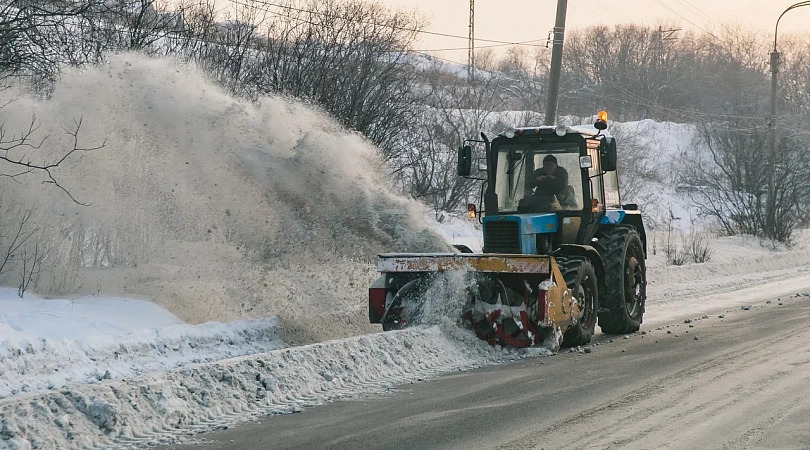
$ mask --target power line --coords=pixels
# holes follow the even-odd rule
[[[683,15],[677,10],[671,7],[661,0],[655,0],[655,2],[672,12],[687,22],[691,24],[697,28],[712,36],[717,39],[721,39],[711,32],[704,28],[698,25],[694,22],[690,20],[685,16]]]
[[[707,116],[738,119],[755,120],[762,120],[761,116],[756,117],[714,113],[708,113],[665,107],[659,105],[653,101],[645,98],[640,95],[625,88],[615,83],[609,82],[605,83],[613,86],[617,89],[629,96],[638,98],[645,103],[644,106],[656,107],[666,109],[673,112],[679,112],[688,113]]]
[[[703,117],[697,111],[685,112],[674,112],[667,108],[659,106],[651,106],[652,109],[657,109],[665,112],[669,112],[680,118],[683,122],[680,123],[695,123],[702,122],[707,119],[712,119],[709,116]],[[762,124],[758,125],[753,125],[749,127],[737,127],[713,125],[711,129],[721,131],[740,132],[753,130],[765,125]],[[626,99],[618,99],[606,96],[598,96],[604,99],[620,101],[634,105],[641,106],[648,106]],[[567,98],[580,100],[588,102],[592,101],[592,99],[575,95],[566,94]],[[595,94],[584,93],[584,94],[593,96]]]
[[[704,13],[702,10],[695,6],[688,0],[677,0],[685,5],[700,16],[701,16],[708,22],[714,23],[720,25],[720,24],[716,22],[714,18],[708,14]]]
[[[495,44],[480,46],[475,47],[476,50],[500,47],[516,45],[527,46],[539,48],[548,50],[546,46],[538,44],[530,44],[533,42],[541,42],[546,40],[530,40],[528,41],[523,41],[514,43],[504,44]],[[427,52],[450,51],[454,51],[467,50],[469,47],[456,47],[452,48],[424,49],[418,49],[412,51],[421,52]]]
[[[412,28],[401,26],[364,20],[360,20],[351,17],[334,15],[304,8],[293,7],[264,0],[251,0],[255,3],[270,7],[275,7],[291,11],[305,13],[323,17],[335,18],[349,22],[359,23],[387,28],[400,31],[404,31],[418,34],[422,34],[468,40],[469,36],[464,36],[447,33],[423,30],[416,28]],[[477,38],[476,41],[507,45],[522,45],[522,43],[489,39]],[[277,12],[266,9],[257,8],[253,5],[243,3],[238,0],[231,0],[232,3],[239,4],[243,6],[256,8],[269,13],[277,14]],[[288,18],[302,20],[298,18],[287,15]]]
[[[663,106],[650,101],[620,86],[613,83],[606,83],[612,85],[630,97],[622,98],[588,92],[575,92],[574,94],[567,92],[562,95],[565,97],[590,102],[595,98],[627,103],[639,106],[643,106],[664,112],[668,112],[681,117],[686,122],[700,122],[707,119],[734,119],[761,120],[762,117],[743,116],[727,114],[703,112],[692,110],[687,110]],[[755,125],[749,128],[727,127],[713,127],[713,129],[728,131],[748,131],[757,127]],[[465,63],[435,56],[430,57],[442,62],[455,64],[463,67]],[[502,77],[509,80],[519,81],[503,73]],[[530,80],[522,80],[535,84],[537,83]],[[583,97],[579,95],[584,95],[592,98]]]
[[[696,120],[711,118],[728,119],[762,120],[762,117],[741,116],[726,114],[702,112],[694,110],[686,110],[668,107],[651,102],[618,86],[613,85],[618,89],[630,97],[622,98],[612,97],[612,96],[587,92],[577,92],[573,95],[569,93],[564,94],[570,98],[576,98],[581,100],[590,101],[590,99],[584,98],[577,95],[585,95],[590,97],[629,103],[634,105],[646,107],[662,111],[671,113]],[[637,97],[636,101],[631,97]]]

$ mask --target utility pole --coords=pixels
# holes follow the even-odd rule
[[[552,56],[549,77],[548,100],[544,123],[547,125],[555,125],[557,118],[557,111],[561,72],[565,24],[567,7],[567,0],[558,0],[555,25],[553,32],[553,37]]]
[[[682,30],[680,28],[664,30],[662,26],[658,26],[658,33],[659,37],[658,41],[659,47],[659,53],[658,57],[659,63],[659,67],[664,67],[665,53],[666,48],[665,43],[670,41],[674,41],[678,40],[678,36],[675,34]]]
[[[674,41],[678,40],[677,33],[682,30],[680,28],[664,29],[661,25],[658,28],[658,37],[657,41],[658,53],[655,58],[654,76],[656,77],[655,82],[658,87],[655,91],[654,96],[654,101],[656,105],[660,103],[662,95],[662,88],[669,84],[670,78],[669,67],[667,59],[667,53],[668,43]],[[649,113],[649,107],[645,107],[645,114]]]
[[[468,52],[468,79],[470,82],[473,81],[474,76],[475,64],[475,58],[474,51],[475,53],[474,22],[474,0],[470,0],[469,25]]]
[[[801,7],[810,6],[810,0],[804,0],[796,3],[790,6],[783,11],[778,18],[775,25],[773,49],[770,54],[771,84],[771,102],[769,126],[769,131],[770,145],[768,163],[768,190],[766,199],[764,232],[767,237],[774,237],[776,214],[775,169],[777,149],[777,110],[778,76],[780,60],[780,55],[777,49],[778,25],[784,15],[791,10]]]
[[[767,174],[768,178],[768,189],[766,198],[765,223],[765,232],[766,236],[773,234],[775,218],[775,165],[777,140],[776,131],[776,106],[778,87],[778,76],[780,59],[780,55],[776,47],[776,37],[774,43],[774,48],[770,54],[771,82],[771,104],[769,126],[769,147],[768,170]]]

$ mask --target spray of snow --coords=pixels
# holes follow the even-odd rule
[[[375,276],[372,264],[377,253],[385,251],[447,251],[446,244],[422,222],[426,212],[418,203],[395,195],[376,156],[375,148],[358,135],[347,132],[320,112],[301,103],[271,96],[254,103],[233,99],[192,68],[170,62],[128,54],[111,57],[106,67],[68,71],[49,100],[39,101],[8,90],[0,95],[18,99],[0,111],[9,131],[23,128],[34,113],[41,124],[40,136],[49,135],[41,152],[53,156],[73,145],[61,128],[71,129],[74,118],[82,117],[81,142],[90,147],[106,141],[104,149],[80,154],[55,173],[62,184],[89,207],[78,206],[52,188],[32,187],[41,180],[29,176],[23,185],[3,184],[5,194],[37,208],[40,227],[49,230],[49,258],[36,291],[49,296],[100,294],[152,299],[187,322],[226,321],[279,315],[281,331],[290,343],[316,342],[370,331],[365,310],[366,289]],[[89,243],[97,243],[112,256],[101,261],[74,256]]]

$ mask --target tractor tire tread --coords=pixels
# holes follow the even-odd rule
[[[594,246],[601,255],[604,267],[604,279],[605,293],[601,296],[603,311],[597,319],[602,332],[609,334],[623,334],[635,332],[639,330],[643,317],[646,293],[642,299],[641,308],[637,319],[632,318],[627,311],[624,289],[624,266],[626,259],[626,253],[631,245],[641,246],[641,240],[634,227],[618,225],[601,230],[597,235],[598,239]],[[646,283],[646,273],[643,279]]]
[[[557,263],[569,289],[575,289],[582,266],[587,266],[585,271],[590,273],[595,281],[595,271],[592,264],[587,258],[579,256],[562,256],[556,258]],[[580,322],[568,328],[564,333],[561,347],[569,348],[588,344],[591,340],[594,331],[594,327],[586,328]],[[598,306],[597,302],[596,309],[593,313],[595,316]],[[597,300],[598,303],[598,290],[596,290]]]

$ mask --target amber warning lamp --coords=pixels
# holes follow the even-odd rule
[[[467,206],[468,217],[471,219],[475,219],[476,217],[476,205],[473,203],[469,203]]]
[[[606,111],[603,110],[598,112],[596,122],[595,120],[594,127],[598,130],[605,130],[607,127],[608,116]]]

